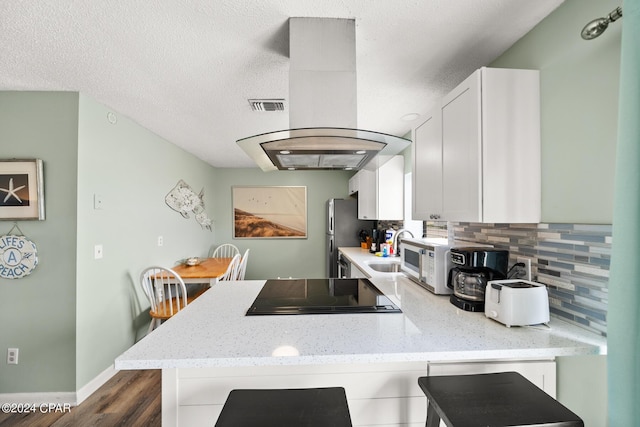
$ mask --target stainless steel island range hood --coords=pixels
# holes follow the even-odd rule
[[[355,41],[355,21],[351,19],[313,18],[289,18],[290,40],[289,113],[290,129],[261,134],[238,140],[238,144],[264,171],[279,170],[326,170],[337,169],[356,170],[364,168],[374,169],[409,146],[410,140],[383,133],[357,129],[357,95]]]

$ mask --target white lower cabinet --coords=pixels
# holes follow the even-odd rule
[[[352,263],[350,268],[349,270],[350,274],[350,278],[367,278],[368,276],[359,269],[356,265]]]
[[[425,426],[427,399],[417,383],[419,377],[429,375],[468,374],[511,371],[519,372],[555,398],[555,363],[552,359],[531,361],[493,361],[446,363],[424,362],[401,362],[395,363],[252,367],[164,369],[163,374],[162,423],[164,427],[177,426],[209,426],[214,424],[230,391],[239,388],[296,388],[341,386],[345,388],[352,420],[354,426]]]
[[[404,362],[398,363],[264,367],[178,369],[176,375],[178,388],[173,399],[174,411],[165,410],[165,403],[171,401],[164,395],[170,392],[163,387],[163,427],[179,425],[192,427],[209,426],[214,424],[230,391],[239,388],[288,388],[331,387],[340,386],[345,388],[353,426],[424,426],[426,418],[426,399],[417,383],[418,378],[427,374],[426,362]],[[171,415],[171,419],[165,419],[165,415]]]

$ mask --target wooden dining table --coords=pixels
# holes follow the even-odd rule
[[[198,265],[190,266],[182,263],[172,268],[183,280],[185,284],[189,284],[193,283],[197,284],[208,283],[211,287],[217,282],[218,278],[224,274],[232,260],[232,258],[207,258],[202,260]]]

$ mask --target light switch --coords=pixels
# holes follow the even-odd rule
[[[94,259],[99,259],[103,258],[103,247],[100,243],[100,245],[95,245],[94,248]]]

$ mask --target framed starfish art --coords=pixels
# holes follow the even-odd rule
[[[21,160],[17,159],[0,159],[0,220],[45,220],[44,199],[43,164],[42,160],[36,159]]]

